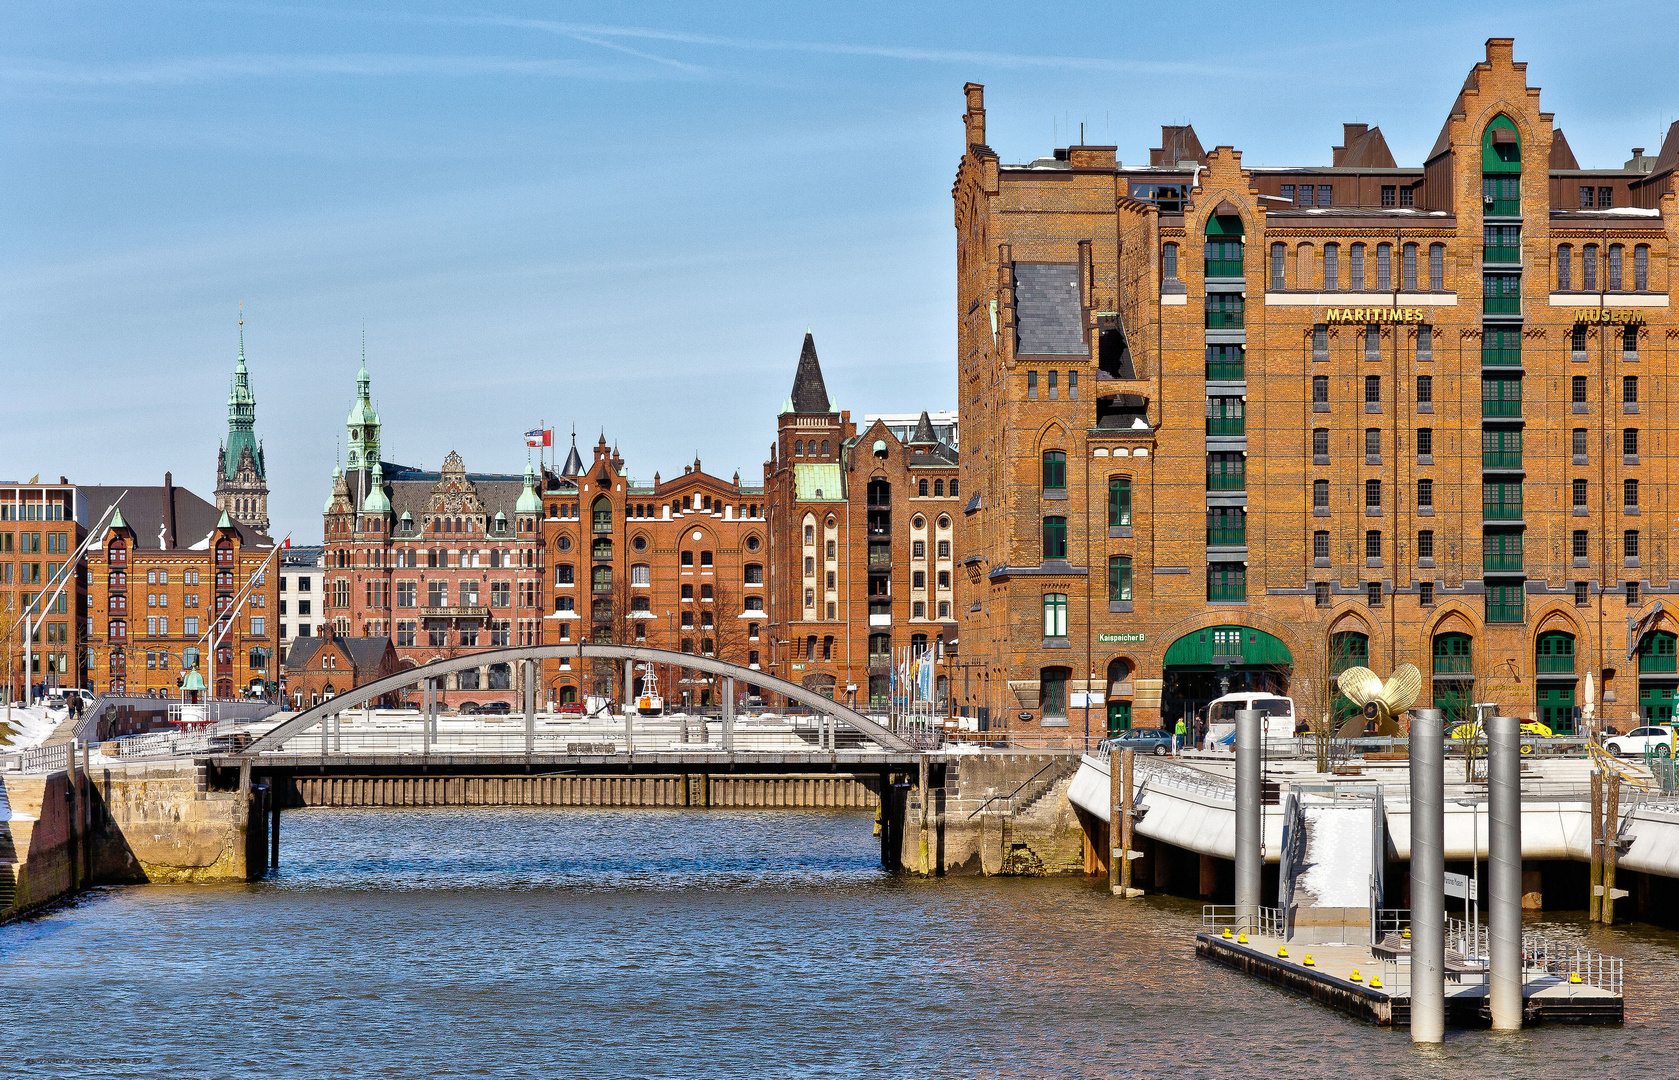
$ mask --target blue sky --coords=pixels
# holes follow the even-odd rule
[[[961,147],[962,82],[986,83],[990,142],[1007,161],[1028,160],[1075,139],[1117,143],[1122,161],[1144,161],[1162,123],[1193,122],[1205,145],[1235,143],[1249,164],[1325,164],[1345,120],[1380,124],[1399,162],[1418,163],[1487,36],[1509,36],[1584,166],[1620,164],[1633,144],[1654,148],[1679,110],[1679,91],[1666,88],[1679,18],[1660,4],[1414,4],[1363,12],[1339,4],[1221,5],[964,3],[830,5],[538,3],[54,3],[0,7],[0,358],[10,407],[0,428],[0,480],[63,475],[85,483],[159,483],[164,471],[208,497],[242,301],[260,434],[266,440],[276,532],[314,541],[365,333],[388,458],[434,468],[455,448],[473,469],[517,472],[525,458],[519,433],[543,420],[590,443],[604,427],[641,480],[701,456],[707,471],[757,482],[806,326],[814,330],[832,398],[854,413],[954,407],[954,242],[948,194]]]

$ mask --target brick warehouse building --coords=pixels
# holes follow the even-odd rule
[[[1638,714],[1670,717],[1676,679],[1668,511],[1670,357],[1679,328],[1669,311],[1669,254],[1679,217],[1673,186],[1679,124],[1653,159],[1638,149],[1621,169],[1581,169],[1505,39],[1491,39],[1449,112],[1438,140],[1421,166],[1397,167],[1378,129],[1349,124],[1329,166],[1248,169],[1231,146],[1204,152],[1192,128],[1166,128],[1147,166],[1123,166],[1113,147],[1073,146],[1026,165],[1004,165],[986,144],[982,87],[967,86],[967,146],[954,183],[959,285],[959,400],[965,431],[967,598],[954,694],[962,712],[1023,728],[1171,723],[1227,688],[1288,688],[1304,716],[1335,710],[1331,675],[1355,661],[1384,673],[1407,661],[1424,671],[1423,705],[1488,701],[1568,730],[1590,672],[1609,720],[1624,727]]]
[[[7,701],[22,701],[29,687],[40,685],[78,686],[83,684],[85,650],[78,630],[86,613],[85,578],[77,574],[58,591],[59,576],[84,537],[87,520],[75,486],[62,476],[57,484],[0,482],[0,621],[4,639]],[[26,649],[26,612],[29,639]]]
[[[765,466],[771,534],[770,593],[777,676],[866,708],[885,709],[891,690],[890,670],[903,662],[904,649],[947,657],[956,650],[956,558],[960,550],[960,484],[957,449],[937,437],[926,412],[905,440],[878,419],[859,430],[848,414],[831,408],[812,338],[806,334],[791,395],[778,418],[777,441]],[[940,675],[936,696],[945,697],[946,675]]]
[[[434,473],[384,461],[365,363],[347,425],[348,467],[335,476],[324,521],[323,631],[346,637],[391,635],[400,664],[414,666],[475,649],[528,643],[622,642],[716,657],[838,694],[854,684],[884,702],[882,661],[869,655],[871,640],[884,657],[893,619],[903,628],[899,646],[954,641],[953,557],[958,488],[954,449],[927,432],[912,435],[908,447],[882,423],[859,435],[846,414],[830,411],[813,341],[807,336],[763,487],[708,474],[698,459],[675,476],[638,483],[602,433],[586,463],[574,443],[559,470],[526,468],[525,475],[468,473],[455,453]],[[543,663],[539,700],[558,707],[592,695],[621,699],[621,668],[605,663],[552,660]],[[448,706],[519,698],[518,672],[503,664],[449,678],[442,697]],[[716,679],[679,667],[657,672],[661,693],[673,707],[717,705]],[[822,557],[821,586],[815,582],[817,553],[806,549],[803,527],[821,520],[825,537],[847,545]],[[880,483],[894,484],[902,509],[893,536],[869,538],[870,520],[883,529],[890,518]]]

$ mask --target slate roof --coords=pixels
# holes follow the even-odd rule
[[[134,534],[136,549],[147,550],[207,548],[222,513],[216,506],[181,486],[79,486],[78,491],[86,501],[89,522],[97,522],[120,496],[120,512]],[[268,535],[248,525],[234,524],[233,528],[245,544],[255,547],[272,547],[274,542]]]
[[[1017,324],[1016,355],[1089,355],[1081,325],[1082,312],[1078,289],[1078,270],[1075,264],[1016,263],[1014,269]]]
[[[295,671],[304,669],[323,644],[330,640],[339,643],[357,669],[376,669],[380,667],[386,651],[391,646],[391,638],[387,636],[373,637],[301,637],[294,640],[286,656],[286,669]]]
[[[814,344],[813,335],[807,330],[803,343],[791,396],[792,412],[804,414],[826,414],[832,411]]]
[[[432,494],[442,477],[441,472],[421,470],[388,462],[380,462],[385,479],[384,490],[391,503],[391,512],[399,522],[406,511],[418,523],[429,507]],[[493,521],[498,512],[505,513],[510,521],[514,517],[518,500],[524,489],[524,476],[514,474],[469,473],[464,474],[485,507],[487,517]],[[370,482],[361,469],[345,475],[350,490],[352,506],[359,509],[364,487]]]

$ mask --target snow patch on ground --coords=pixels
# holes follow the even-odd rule
[[[66,710],[50,710],[40,707],[26,707],[13,706],[10,710],[10,719],[13,731],[7,732],[4,727],[0,726],[0,751],[15,751],[38,746],[48,738],[67,715]],[[6,712],[0,708],[0,725],[6,718]]]
[[[1304,860],[1306,867],[1298,882],[1312,897],[1314,907],[1364,907],[1369,905],[1373,838],[1372,807],[1358,807],[1305,807],[1303,812],[1306,823],[1307,839]]]

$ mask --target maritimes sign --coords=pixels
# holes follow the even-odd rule
[[[1422,323],[1427,313],[1419,308],[1372,307],[1370,308],[1327,308],[1324,319],[1325,323],[1379,323],[1386,322],[1409,323]]]

